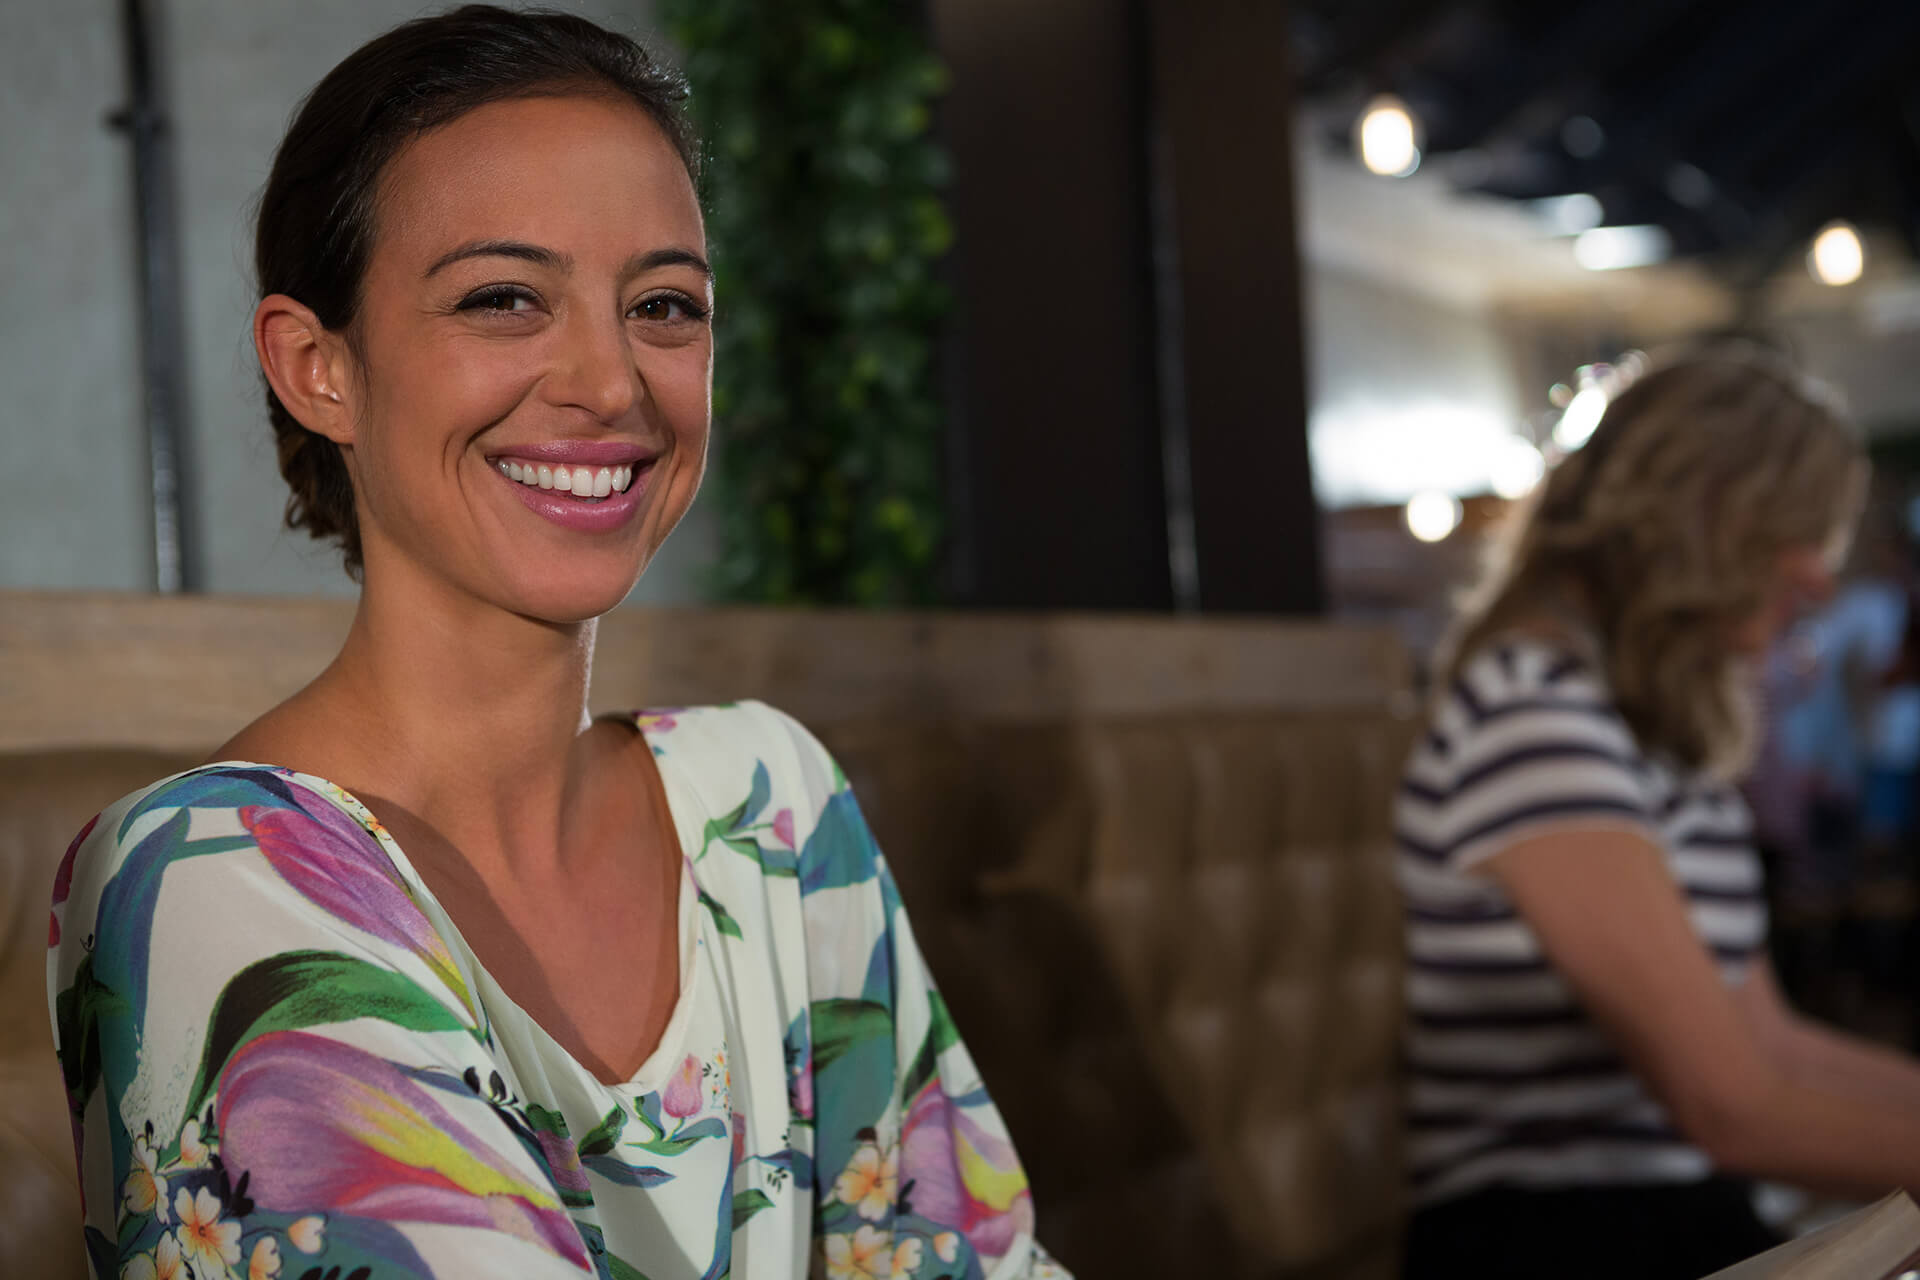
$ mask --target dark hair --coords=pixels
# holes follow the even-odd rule
[[[331,70],[302,102],[276,154],[256,218],[255,264],[260,297],[280,292],[302,302],[330,330],[351,332],[372,247],[379,176],[400,150],[419,136],[493,101],[571,92],[600,93],[630,98],[659,125],[697,182],[699,154],[683,109],[685,81],[634,41],[572,14],[475,4],[403,24],[360,47]],[[282,475],[291,489],[285,524],[340,543],[349,575],[359,576],[361,545],[350,480],[338,445],[302,427],[267,386],[266,399]]]

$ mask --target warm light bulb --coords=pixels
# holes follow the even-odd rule
[[[1417,540],[1430,543],[1442,541],[1457,528],[1463,517],[1462,505],[1453,495],[1437,490],[1429,490],[1414,495],[1405,505],[1405,518],[1408,529]]]
[[[1391,95],[1374,98],[1361,118],[1356,132],[1357,148],[1363,164],[1372,172],[1381,176],[1404,177],[1417,170],[1421,159],[1419,128],[1406,106]]]
[[[1814,239],[1808,255],[1808,268],[1814,278],[1829,286],[1842,286],[1860,279],[1864,269],[1864,248],[1855,227],[1843,221],[1837,221],[1824,228]]]
[[[1523,497],[1533,489],[1544,473],[1544,460],[1538,448],[1530,442],[1517,435],[1504,442],[1492,462],[1490,481],[1494,493],[1501,498],[1512,501]]]
[[[1577,449],[1586,442],[1600,423],[1608,404],[1607,393],[1598,386],[1590,385],[1580,390],[1567,405],[1553,431],[1554,442],[1564,449],[1570,451]]]

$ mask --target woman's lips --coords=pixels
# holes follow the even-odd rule
[[[536,456],[526,449],[518,449],[498,456],[491,468],[502,483],[509,485],[529,510],[567,529],[590,533],[612,532],[624,526],[637,510],[651,476],[654,459],[643,456],[631,462],[631,478],[623,491],[610,488],[605,497],[593,498],[512,478],[508,471],[509,464],[526,468],[519,460]],[[540,464],[536,471],[567,472],[570,483],[575,472],[591,472],[597,481],[601,471],[613,472],[620,463],[610,462],[592,467],[580,464],[598,460],[578,456],[588,447],[605,452],[624,450],[630,459],[638,452],[626,446],[596,446],[566,445],[565,450],[575,458],[575,465]]]

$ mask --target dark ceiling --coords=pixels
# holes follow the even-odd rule
[[[1337,142],[1370,95],[1387,91],[1403,98],[1426,129],[1426,151],[1461,188],[1525,200],[1585,192],[1600,199],[1609,225],[1656,223],[1668,228],[1678,254],[1703,257],[1732,280],[1758,281],[1834,217],[1901,234],[1920,259],[1920,0],[1451,0],[1294,0],[1293,61],[1304,99]]]

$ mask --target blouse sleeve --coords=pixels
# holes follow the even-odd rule
[[[578,1170],[567,1144],[549,1142],[489,1064],[490,1033],[466,978],[368,830],[335,803],[275,770],[226,768],[194,772],[124,801],[91,822],[68,852],[55,886],[49,976],[56,1039],[74,1126],[89,1259],[96,1280],[114,1277],[490,1277],[537,1280],[596,1274],[589,1246],[564,1210]]]
[[[1412,776],[1402,788],[1403,817],[1411,817],[1426,842],[1445,852],[1444,861],[1452,870],[1466,870],[1524,839],[1556,830],[1600,826],[1617,827],[1658,842],[1657,817],[1634,735],[1613,707],[1583,688],[1503,686],[1488,680],[1477,688],[1458,682],[1447,706],[1447,749],[1441,759],[1446,775],[1441,790],[1424,790]]]
[[[1012,1142],[919,952],[894,880],[836,762],[805,730],[788,720],[813,779],[809,791],[819,801],[816,822],[800,847],[798,873],[807,938],[812,1102],[814,1110],[815,1236],[827,1277],[910,1277],[914,1280],[1071,1280],[1035,1240],[1031,1193]]]

